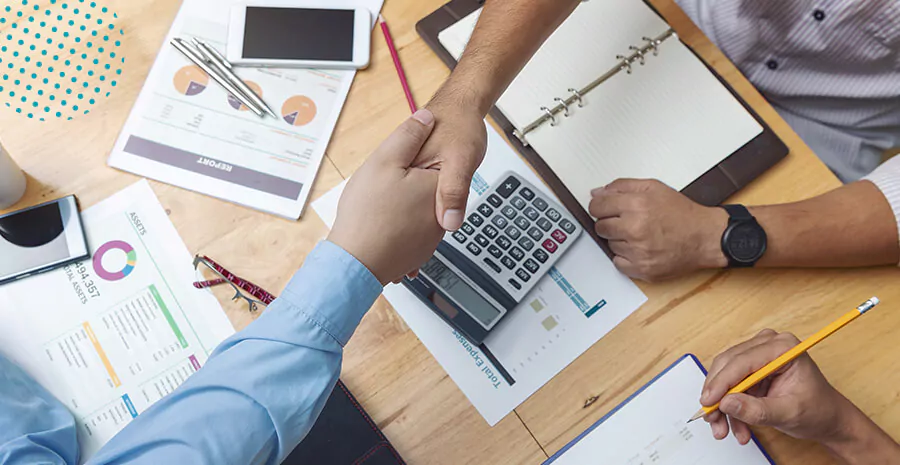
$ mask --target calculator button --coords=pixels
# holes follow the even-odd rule
[[[542,239],[543,238],[543,234],[540,229],[539,230],[537,227],[533,227],[529,229],[527,233],[533,240],[538,241]]]
[[[538,219],[539,215],[538,211],[531,207],[528,207],[524,212],[525,216],[532,221],[534,221]]]
[[[576,230],[576,226],[570,221],[565,219],[563,219],[559,224],[562,229],[569,234],[573,234]]]
[[[517,281],[513,279],[509,279],[509,284],[513,286],[515,289],[520,290],[522,289],[521,284],[517,282]]]
[[[556,210],[551,208],[545,213],[548,218],[555,223],[561,219],[561,214],[557,211]]]
[[[523,237],[518,241],[518,245],[522,247],[525,251],[530,251],[534,246],[534,242],[528,238],[527,237]]]
[[[512,243],[507,237],[501,235],[501,236],[497,238],[495,242],[498,246],[504,250],[508,250]]]
[[[510,176],[497,188],[496,193],[504,198],[508,198],[521,184],[519,180],[512,176]]]
[[[526,202],[520,197],[516,196],[515,195],[510,202],[512,206],[516,208],[517,210],[521,210],[526,207]]]
[[[520,280],[524,282],[528,282],[530,278],[530,276],[524,269],[520,268],[516,271],[516,275]]]
[[[491,221],[497,228],[502,229],[507,228],[505,227],[509,224],[507,220],[507,219],[501,216],[496,216],[498,217],[494,217]]]
[[[538,227],[539,227],[546,232],[550,230],[552,227],[552,223],[548,220],[545,218],[540,218],[536,223]]]
[[[475,213],[473,213],[468,217],[468,221],[474,225],[476,227],[480,227],[483,223],[484,221],[482,217]]]
[[[480,247],[473,243],[469,243],[466,247],[469,252],[476,256],[480,255],[480,254],[482,250]]]
[[[544,200],[540,198],[536,198],[532,203],[534,207],[541,211],[543,211],[547,209],[548,205],[548,203]]]
[[[514,224],[520,229],[522,230],[526,230],[530,227],[531,223],[523,216],[519,216],[514,220]]]
[[[561,230],[557,229],[550,236],[560,244],[564,243],[567,239],[568,236],[563,232]]]
[[[462,233],[458,231],[457,231],[452,234],[452,236],[455,240],[461,244],[465,243],[467,239],[467,237]]]
[[[487,199],[488,203],[489,203],[496,208],[499,208],[502,204],[502,199],[495,194],[491,194]]]
[[[497,229],[490,225],[486,225],[482,230],[482,231],[489,239],[493,239],[497,237],[499,233]]]
[[[490,243],[488,239],[483,236],[479,234],[475,236],[475,240],[478,244],[479,245],[483,247],[487,247]]]
[[[501,273],[501,269],[500,266],[488,258],[484,258],[484,263],[486,264],[497,273]]]
[[[519,194],[527,201],[529,201],[533,199],[535,195],[533,191],[526,187],[524,187],[520,190]]]
[[[481,204],[477,209],[477,211],[487,218],[491,216],[493,214],[493,210],[489,205],[485,204]]]
[[[517,261],[520,261],[523,257],[524,259],[524,252],[520,249],[517,247],[512,247],[509,252],[510,256]]]
[[[460,229],[461,230],[467,235],[471,235],[475,233],[475,230],[473,226],[468,223],[463,223],[463,224]]]
[[[487,249],[488,253],[495,257],[499,259],[503,254],[503,252],[497,246],[492,244]]]
[[[546,239],[542,244],[543,247],[550,253],[554,253],[557,251],[558,247],[556,243],[552,240],[550,239]]]
[[[521,231],[514,226],[510,226],[510,227],[506,229],[506,233],[512,240],[516,240],[520,237],[521,233]]]
[[[508,269],[511,270],[515,267],[516,263],[516,262],[512,260],[509,256],[505,256],[501,259],[501,263]]]
[[[524,266],[530,273],[535,274],[539,270],[540,266],[538,263],[533,260],[529,259],[524,262]]]
[[[511,220],[516,216],[516,210],[509,206],[505,206],[501,211],[502,214],[506,217]]]
[[[544,263],[549,259],[549,255],[542,249],[536,249],[532,256],[542,263]]]

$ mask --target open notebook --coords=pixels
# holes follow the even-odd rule
[[[707,424],[701,421],[685,423],[699,408],[698,399],[706,376],[702,367],[692,355],[686,355],[545,462],[554,465],[609,464],[634,465],[648,464],[665,465],[769,465],[773,463],[755,440],[746,446],[741,446],[732,436],[720,441],[714,439]]]
[[[640,0],[592,0],[583,3],[546,42],[498,101],[497,107],[515,128],[514,133],[524,145],[532,147],[583,207],[587,209],[591,190],[621,177],[658,179],[678,190],[682,190],[762,133],[764,129],[707,67],[677,36],[653,9]],[[457,61],[461,55],[478,19],[481,10],[477,10],[438,33],[439,42]]]

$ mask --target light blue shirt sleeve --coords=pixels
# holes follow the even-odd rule
[[[225,341],[214,351],[205,366],[175,391],[138,416],[91,459],[90,464],[128,463],[133,464],[187,463],[198,464],[279,464],[307,434],[321,411],[340,373],[343,347],[382,290],[381,284],[359,261],[338,246],[326,241],[317,246],[277,300],[253,324]],[[73,419],[61,404],[14,366],[0,359],[0,455],[0,463],[7,463],[4,459],[17,458],[10,463],[76,463],[78,452]]]

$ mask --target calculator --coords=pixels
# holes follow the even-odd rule
[[[418,277],[403,282],[421,300],[471,342],[479,345],[501,319],[518,304],[569,248],[583,230],[567,210],[514,172],[507,172],[487,191],[481,195],[460,229],[445,236],[434,255],[420,270]]]

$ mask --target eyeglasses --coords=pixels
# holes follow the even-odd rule
[[[262,288],[232,273],[208,257],[197,255],[192,262],[197,274],[197,280],[192,285],[198,289],[205,289],[224,284],[230,285],[234,291],[233,301],[242,300],[247,302],[250,312],[256,312],[260,305],[267,306],[277,297]]]

